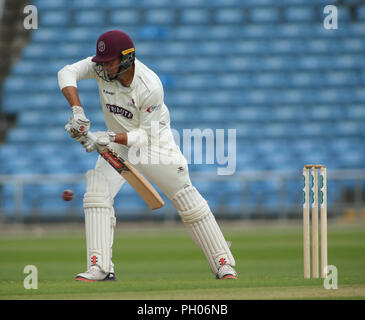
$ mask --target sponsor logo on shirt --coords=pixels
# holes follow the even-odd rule
[[[122,116],[127,118],[128,119],[132,119],[133,117],[133,113],[126,109],[122,107],[114,105],[106,104],[106,107],[109,111],[110,112],[115,114],[122,115]]]
[[[104,89],[103,90],[103,92],[106,94],[113,95],[116,93],[108,91]]]
[[[156,105],[158,106],[151,106],[146,109],[146,110],[148,113],[152,113],[153,111],[161,109],[161,105]]]

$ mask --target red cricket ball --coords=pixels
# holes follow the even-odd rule
[[[74,198],[74,194],[72,190],[65,190],[62,194],[62,198],[66,201],[70,201]]]

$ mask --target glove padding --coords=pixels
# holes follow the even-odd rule
[[[84,115],[80,114],[75,114],[73,118],[70,119],[70,122],[72,134],[73,136],[77,136],[86,135],[90,128],[90,121]]]
[[[83,135],[87,136],[86,135],[90,128],[90,123],[89,119],[86,118],[83,108],[80,106],[72,106],[72,112],[73,116],[69,120],[69,128],[65,130],[68,131],[73,138],[79,137]]]
[[[72,126],[72,118],[70,118],[68,122],[65,126],[66,133],[67,131],[71,136],[73,138],[77,141],[80,142],[81,137],[84,137],[84,135],[76,133],[78,132],[74,130]]]

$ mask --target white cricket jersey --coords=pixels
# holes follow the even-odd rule
[[[109,130],[118,133],[127,132],[127,134],[142,129],[147,133],[149,146],[158,144],[159,148],[172,150],[178,148],[175,143],[173,137],[170,127],[170,118],[168,109],[164,102],[164,93],[162,83],[157,75],[140,61],[135,59],[135,72],[133,80],[130,87],[125,87],[118,81],[107,82],[98,76],[94,69],[95,63],[91,61],[92,57],[88,57],[71,65],[67,65],[59,71],[58,76],[59,85],[61,90],[67,86],[72,86],[77,87],[77,82],[84,79],[95,78],[99,89],[100,99],[106,125]],[[156,135],[157,131],[159,136],[158,141]],[[151,125],[153,122],[153,129],[151,132]],[[87,116],[87,106],[85,112]]]

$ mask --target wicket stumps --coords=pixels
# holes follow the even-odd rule
[[[321,260],[321,277],[326,278],[327,256],[327,176],[326,167],[322,165],[305,165],[303,169],[303,242],[304,264],[304,278],[310,278],[310,211],[312,211],[311,217],[312,227],[312,272],[313,278],[319,278],[319,264],[318,225],[318,202],[320,202],[320,212]],[[318,168],[320,172],[319,184],[320,188],[319,193],[319,200],[318,197]]]

